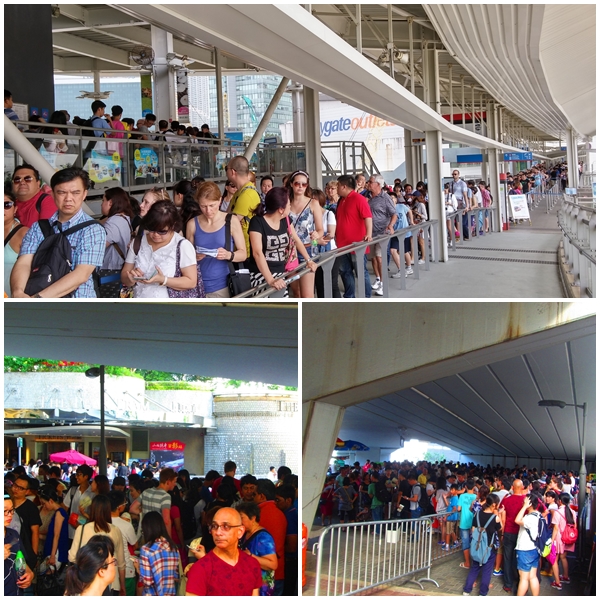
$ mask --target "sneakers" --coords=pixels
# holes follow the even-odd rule
[[[561,575],[560,574],[559,578],[561,582],[561,583],[570,584],[570,578],[567,578]]]
[[[383,287],[382,282],[381,284],[378,288],[374,290],[374,293],[378,296],[384,296]]]
[[[392,275],[391,276],[392,279],[400,279],[402,276],[400,271],[398,271],[398,272]]]
[[[438,543],[438,545],[444,546],[446,545],[445,542],[446,541],[440,540]]]
[[[457,541],[450,547],[453,549],[455,549],[462,545],[461,542]]]
[[[503,574],[503,570],[501,569],[497,570],[494,570],[493,573],[494,576],[502,576]]]
[[[375,281],[371,286],[371,287],[373,290],[377,290],[382,287],[382,283],[379,277],[377,277]]]
[[[407,267],[405,272],[407,276],[414,273],[412,267]]]
[[[548,571],[542,571],[541,570],[540,575],[545,576],[551,577],[553,576],[552,572]]]
[[[551,587],[560,590],[562,590],[562,586],[561,584],[557,584],[554,580],[551,584]]]
[[[450,551],[451,547],[448,545],[444,545],[442,549],[443,551],[448,552]]]
[[[426,261],[422,259],[419,259],[418,264],[425,264]]]

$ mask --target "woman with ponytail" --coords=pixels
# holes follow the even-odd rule
[[[491,493],[485,497],[481,506],[481,510],[476,513],[473,519],[473,533],[477,527],[486,527],[488,543],[492,542],[492,549],[489,557],[486,563],[481,566],[476,560],[472,560],[470,568],[465,585],[463,589],[466,595],[471,594],[475,582],[481,570],[481,579],[479,595],[486,596],[490,587],[490,582],[495,563],[498,544],[498,538],[501,528],[500,518],[498,515],[498,507],[500,500],[496,494]],[[486,526],[492,515],[496,517]]]
[[[559,508],[553,512],[552,524],[554,525],[552,536],[553,543],[556,545],[557,555],[557,559],[552,567],[554,579],[551,585],[556,589],[562,589],[562,584],[570,584],[568,568],[568,563],[566,553],[575,551],[575,544],[566,545],[562,539],[562,535],[567,525],[576,525],[577,521],[577,513],[570,508],[570,497],[568,493],[564,493],[560,495],[558,504]],[[559,558],[562,565],[563,571],[563,575],[559,575]]]
[[[114,545],[111,539],[104,535],[95,535],[82,547],[78,550],[74,564],[67,569],[66,576],[66,596],[102,596],[105,590],[114,580],[117,572],[116,565],[117,560],[114,556]]]

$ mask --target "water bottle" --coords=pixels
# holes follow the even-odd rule
[[[14,563],[15,569],[17,575],[17,579],[19,579],[26,574],[26,562],[23,554],[21,550],[17,551]]]
[[[311,244],[311,257],[313,257],[317,255],[318,253],[318,240],[316,239],[312,239]]]

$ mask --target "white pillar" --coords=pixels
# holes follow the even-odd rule
[[[414,167],[412,147],[412,131],[410,130],[404,129],[404,134],[405,162],[406,178],[406,182],[414,185],[415,180],[414,177]]]
[[[424,60],[425,101],[431,108],[439,114],[440,112],[440,100],[439,77],[439,66],[438,53],[434,47],[431,48],[427,47],[425,51]]]
[[[433,243],[437,245],[436,254],[440,261],[448,261],[448,256],[446,235],[447,229],[446,225],[442,178],[442,136],[440,131],[433,130],[425,132],[427,155],[427,174],[430,217],[433,220],[438,220],[439,224],[437,237],[433,239]]]
[[[94,92],[96,93],[100,93],[101,91],[101,72],[98,70],[94,70],[93,73],[93,78]],[[94,60],[94,64],[98,61]]]
[[[314,401],[302,404],[303,432],[302,459],[302,520],[310,531],[317,509],[320,496],[325,480],[329,462],[341,426],[345,408],[340,406]]]
[[[288,88],[291,92],[292,97],[293,119],[293,143],[300,143],[304,142],[304,111],[303,102],[302,85],[296,82]]]
[[[490,188],[493,199],[492,211],[494,216],[493,221],[493,231],[499,232],[502,231],[501,205],[500,188],[498,161],[498,157],[499,151],[496,149],[488,149],[487,155],[488,159],[488,164]]]
[[[217,106],[218,136],[222,139],[225,137],[224,132],[224,117],[223,98],[222,79],[221,56],[220,50],[215,47],[214,50],[214,58],[215,68],[216,84]]]
[[[568,172],[568,187],[573,188],[578,188],[578,162],[577,147],[575,133],[572,128],[568,127],[566,133],[567,160]]]
[[[304,86],[305,134],[305,150],[307,171],[310,176],[311,187],[322,189],[322,167],[321,156],[320,123],[319,92]]]
[[[155,53],[155,59],[153,65],[154,92],[153,99],[153,109],[158,119],[177,120],[177,109],[175,83],[175,78],[173,73],[167,63],[166,57],[168,53],[173,53],[173,37],[171,33],[151,24],[151,39],[152,47]]]

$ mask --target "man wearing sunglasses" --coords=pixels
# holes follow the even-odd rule
[[[48,219],[56,212],[57,207],[52,196],[41,189],[41,184],[39,172],[33,167],[27,164],[16,166],[12,176],[12,180],[13,192],[17,200],[16,209],[16,218],[25,226],[30,227],[40,219]]]
[[[257,559],[238,549],[238,545],[245,532],[239,512],[232,508],[221,508],[214,516],[209,528],[215,543],[215,548],[196,562],[188,572],[188,580],[186,590],[186,595],[201,596],[258,596],[259,589],[262,585],[262,575],[260,566]]]

